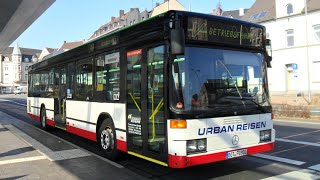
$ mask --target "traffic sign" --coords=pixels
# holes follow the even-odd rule
[[[293,63],[295,64],[292,65],[293,70],[297,70],[298,68],[298,64]]]

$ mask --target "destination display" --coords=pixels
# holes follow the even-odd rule
[[[190,40],[206,41],[234,45],[243,46],[247,46],[261,48],[263,47],[262,42],[263,29],[259,27],[255,27],[243,24],[236,23],[228,21],[224,22],[205,19],[204,18],[188,17],[188,28],[187,39]]]

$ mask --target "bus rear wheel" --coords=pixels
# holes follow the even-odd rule
[[[116,160],[118,157],[119,153],[117,149],[116,138],[116,134],[114,126],[111,120],[110,119],[106,119],[101,125],[99,129],[98,139],[97,139],[104,153],[105,157],[112,160]]]
[[[45,107],[42,107],[40,113],[40,120],[41,128],[46,131],[50,129],[49,128],[46,121],[46,111]]]

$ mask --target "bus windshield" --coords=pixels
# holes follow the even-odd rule
[[[193,113],[196,111],[201,113],[206,112],[224,114],[228,114],[232,113],[232,115],[254,113],[253,110],[262,113],[268,112],[265,107],[271,107],[268,98],[268,93],[266,75],[266,67],[264,61],[264,55],[260,53],[239,51],[218,49],[201,48],[193,47],[186,47],[185,56],[178,56],[173,60],[172,67],[172,78],[173,86],[171,106],[174,110],[180,113],[183,112]]]

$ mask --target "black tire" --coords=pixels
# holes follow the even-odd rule
[[[105,157],[111,160],[115,160],[118,159],[119,155],[119,152],[117,148],[116,137],[116,132],[113,123],[111,119],[105,119],[99,128],[99,130],[97,140],[103,152]]]
[[[48,131],[49,129],[49,128],[46,121],[46,111],[45,107],[42,107],[40,113],[40,125],[43,130]]]

